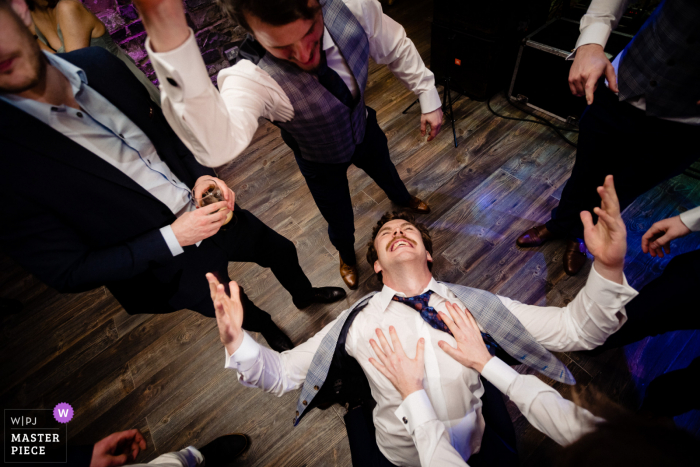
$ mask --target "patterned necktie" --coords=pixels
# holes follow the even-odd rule
[[[421,317],[433,328],[453,335],[448,327],[440,317],[435,309],[427,304],[433,292],[429,290],[423,294],[411,297],[403,297],[395,295],[392,300],[405,304],[419,312]],[[493,355],[498,347],[497,343],[489,334],[481,332],[482,337],[490,353]]]
[[[355,104],[355,100],[352,95],[348,87],[341,77],[331,68],[327,64],[325,50],[321,49],[320,62],[317,74],[319,79],[319,83],[335,96],[339,101],[349,108],[353,108]]]

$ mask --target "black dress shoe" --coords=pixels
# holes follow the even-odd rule
[[[282,352],[293,349],[294,345],[288,336],[273,322],[260,332],[267,342],[270,348],[278,352]]]
[[[246,450],[249,444],[249,441],[246,435],[237,433],[222,436],[212,441],[205,446],[198,449],[203,456],[206,467],[223,467],[232,465],[232,462]]]
[[[314,303],[333,303],[346,297],[346,293],[344,289],[339,287],[316,287],[312,289],[312,293],[311,297],[304,301],[298,301],[293,298],[293,302],[298,309],[302,309],[307,307]]]

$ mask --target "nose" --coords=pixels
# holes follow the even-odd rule
[[[313,43],[307,43],[302,42],[298,46],[295,51],[295,56],[296,60],[300,63],[306,63],[310,60],[313,50]]]

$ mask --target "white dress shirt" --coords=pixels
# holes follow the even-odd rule
[[[131,464],[126,464],[130,467],[146,467],[154,465],[159,465],[165,467],[196,467],[204,465],[204,459],[200,451],[192,446],[189,446],[179,451],[165,453],[147,463]]]
[[[158,155],[154,146],[146,134],[115,106],[100,94],[89,86],[84,71],[54,54],[43,52],[50,64],[63,74],[69,81],[76,101],[80,106],[80,110],[64,105],[56,106],[11,94],[0,94],[0,98],[20,109],[64,135],[124,173],[164,204],[177,216],[196,208],[192,202],[190,189],[176,177]],[[181,254],[183,250],[169,225],[160,229],[162,235],[173,255]]]
[[[154,53],[147,38],[146,48],[160,83],[162,108],[171,126],[203,165],[214,167],[222,165],[234,159],[249,145],[258,126],[258,118],[262,117],[272,121],[287,122],[295,116],[290,100],[280,86],[263,70],[248,60],[242,60],[233,66],[221,70],[218,75],[219,92],[212,85],[193,34],[191,31],[190,36],[180,47],[166,53]],[[404,85],[418,96],[423,114],[441,108],[433,73],[427,69],[413,43],[408,39],[402,26],[384,14],[378,0],[343,0],[367,34],[370,55],[378,64],[385,64]],[[329,66],[339,74],[355,97],[359,92],[353,75],[333,39],[324,26],[323,45]]]
[[[521,375],[495,356],[484,367],[482,375],[500,391],[512,400],[532,425],[561,445],[571,444],[587,433],[594,429],[596,424],[604,420],[586,410],[565,399],[555,390],[533,375]],[[443,423],[439,420],[425,389],[410,394],[394,413],[403,423],[416,445],[422,467],[454,467],[467,465],[464,459],[450,443],[450,436]]]
[[[387,336],[389,325],[394,326],[408,357],[414,357],[418,339],[425,338],[425,391],[443,428],[433,424],[425,428],[422,439],[439,440],[443,436],[438,430],[445,430],[450,443],[465,461],[479,450],[485,424],[481,411],[483,388],[477,372],[462,366],[442,351],[437,344],[440,339],[455,346],[453,336],[430,327],[412,307],[392,300],[396,292],[385,286],[356,317],[347,335],[346,350],[363,367],[377,405],[373,415],[379,449],[393,464],[416,467],[420,464],[415,442],[396,413],[402,405],[401,396],[388,380],[367,361],[371,357],[377,358],[368,341],[376,338],[375,330],[380,327]],[[504,297],[498,297],[536,339],[549,350],[562,351],[591,349],[600,345],[626,322],[624,306],[638,293],[625,282],[621,285],[605,280],[593,267],[589,275],[587,284],[566,307],[542,307],[526,305]],[[334,324],[334,320],[306,342],[289,351],[280,354],[258,344],[246,333],[240,348],[232,355],[226,355],[226,367],[236,369],[239,381],[246,386],[257,387],[279,396],[302,386],[314,355],[325,335]],[[518,393],[512,395],[544,432],[558,433],[559,440],[573,439],[583,429],[579,421],[571,420],[562,406],[532,403],[542,393],[552,390],[547,385],[527,391],[517,391],[524,398],[518,399]],[[446,299],[461,305],[452,292],[432,279],[424,291],[433,290],[429,304],[437,310],[448,313],[445,304]],[[484,376],[493,382],[508,381],[512,374],[494,363]],[[503,383],[500,388],[507,388],[509,384]]]
[[[576,49],[583,45],[590,44],[599,44],[604,48],[611,33],[617,26],[620,20],[623,15],[630,0],[592,0],[587,12],[582,18],[580,24],[580,35],[576,44]],[[694,116],[689,117],[672,117],[663,119],[680,123],[696,125],[700,125],[700,117]],[[628,99],[624,101],[641,110],[646,110],[645,96],[644,95]],[[617,79],[620,61],[624,58],[623,51],[615,57],[612,63]],[[573,59],[575,52],[566,59]],[[606,78],[606,85],[609,85]]]
[[[686,211],[680,214],[680,219],[691,231],[695,232],[700,231],[700,207],[696,207],[696,208]]]

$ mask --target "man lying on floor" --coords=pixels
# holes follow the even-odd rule
[[[431,275],[432,243],[428,230],[406,214],[385,214],[374,229],[367,256],[384,285],[380,292],[373,292],[356,303],[305,343],[281,354],[260,346],[241,329],[243,312],[235,282],[230,282],[231,298],[211,274],[207,276],[215,305],[220,335],[226,349],[226,367],[237,370],[240,383],[279,395],[302,387],[294,421],[295,425],[313,407],[326,407],[338,402],[353,408],[373,399],[376,403],[372,416],[378,450],[362,423],[346,423],[354,465],[420,465],[419,455],[411,435],[404,427],[409,422],[401,413],[402,395],[369,360],[377,357],[370,343],[379,328],[386,333],[393,326],[404,349],[415,349],[419,340],[423,340],[425,348],[425,392],[447,432],[452,446],[469,465],[517,465],[517,455],[507,436],[513,429],[499,393],[492,385],[509,377],[510,368],[494,359],[484,366],[482,374],[455,361],[437,345],[440,340],[454,347],[456,343],[445,322],[448,301],[471,312],[492,352],[510,363],[523,363],[552,379],[569,384],[576,383],[568,368],[549,351],[566,351],[590,349],[600,345],[626,321],[624,305],[637,294],[626,282],[623,271],[627,231],[621,218],[613,181],[610,175],[598,190],[603,203],[594,211],[600,218],[594,226],[590,213],[582,213],[587,244],[595,260],[586,285],[566,307],[543,307],[526,305],[485,291],[436,281]],[[578,437],[583,428],[556,404],[532,406],[526,415],[533,425],[546,432],[560,431],[563,438]],[[538,393],[526,393],[523,397],[536,398]],[[552,389],[543,384],[539,392]]]

